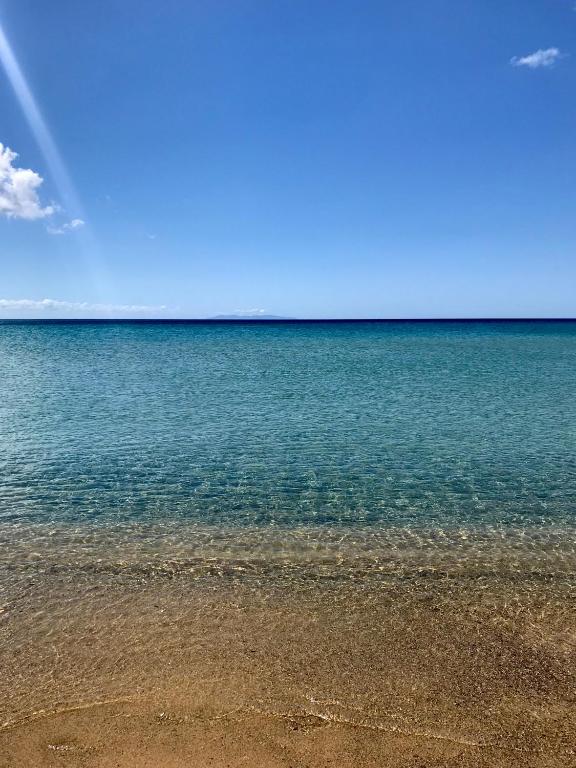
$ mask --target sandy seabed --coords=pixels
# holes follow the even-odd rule
[[[512,545],[494,558],[489,547],[474,558],[455,559],[436,547],[425,556],[396,551],[386,557],[328,547],[317,561],[223,556],[142,560],[92,557],[63,561],[45,549],[28,558],[2,562],[0,616],[0,768],[64,766],[108,767],[253,766],[296,768],[311,766],[455,766],[576,766],[576,560],[565,551],[535,558]]]

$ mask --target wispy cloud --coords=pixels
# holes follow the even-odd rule
[[[47,226],[47,230],[49,234],[56,235],[62,235],[68,232],[76,230],[84,226],[85,224],[84,220],[79,218],[75,218],[70,221],[63,224],[59,226]]]
[[[555,65],[560,59],[566,56],[556,46],[546,49],[540,49],[530,54],[519,57],[513,57],[510,62],[513,66],[518,67],[524,66],[532,69],[543,68],[549,68]]]
[[[35,313],[90,314],[110,316],[118,314],[127,315],[133,315],[160,313],[166,312],[169,308],[164,305],[112,304],[66,301],[46,298],[38,300],[30,299],[12,299],[0,298],[0,312],[21,313],[31,312]]]
[[[16,152],[0,143],[0,215],[10,218],[30,220],[42,219],[51,216],[57,209],[52,205],[43,206],[38,195],[38,189],[43,183],[42,177],[33,170],[16,167],[14,163],[18,156]]]

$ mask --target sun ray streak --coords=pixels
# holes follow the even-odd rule
[[[70,215],[82,218],[82,211],[80,203],[58,149],[30,88],[25,78],[4,31],[0,23],[0,60],[19,103],[25,115],[31,130],[44,156],[57,188]]]
[[[67,214],[73,219],[86,219],[82,206],[61,155],[29,85],[0,22],[0,61],[30,128],[42,153]],[[85,227],[77,236],[82,256],[98,299],[105,295],[104,287],[109,281],[97,247],[91,234],[89,227]]]

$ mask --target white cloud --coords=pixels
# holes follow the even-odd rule
[[[147,314],[157,312],[161,313],[167,311],[168,307],[163,305],[112,304],[65,301],[45,298],[40,300],[26,299],[0,299],[0,312],[32,313],[93,314],[111,315],[120,314]]]
[[[76,218],[70,221],[65,223],[60,226],[48,226],[47,229],[48,233],[54,235],[62,235],[67,233],[67,232],[76,230],[84,226],[86,224],[82,219]]]
[[[37,190],[43,183],[42,177],[32,170],[15,167],[14,162],[18,155],[9,148],[0,143],[0,215],[12,218],[31,220],[46,218],[55,212],[55,207],[50,205],[43,207],[39,199]]]
[[[558,48],[553,47],[546,49],[540,49],[528,55],[520,57],[513,57],[510,63],[515,67],[525,66],[532,69],[543,68],[551,68],[557,61],[565,56]]]

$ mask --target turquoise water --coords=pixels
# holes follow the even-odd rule
[[[82,721],[103,747],[120,712],[100,707],[134,700],[137,717],[122,722],[142,722],[145,744],[160,713],[182,713],[193,724],[208,716],[210,740],[216,720],[243,731],[243,718],[254,711],[283,722],[300,713],[320,725],[353,724],[355,755],[362,755],[362,734],[383,734],[389,751],[393,733],[429,738],[449,746],[480,745],[479,758],[498,760],[500,746],[512,744],[509,765],[520,755],[573,764],[574,604],[576,593],[576,322],[452,323],[19,323],[0,323],[0,750],[3,730],[45,722],[34,744],[58,744],[72,729],[81,745]],[[298,732],[299,743],[325,745],[331,738]],[[87,712],[95,704],[94,719],[67,721],[65,713]],[[279,756],[294,761],[286,735]],[[143,703],[157,710],[143,718]]]
[[[90,524],[177,521],[221,526],[448,527],[467,525],[562,525],[574,523],[576,495],[576,322],[527,322],[245,323],[0,323],[0,519],[3,524]]]

